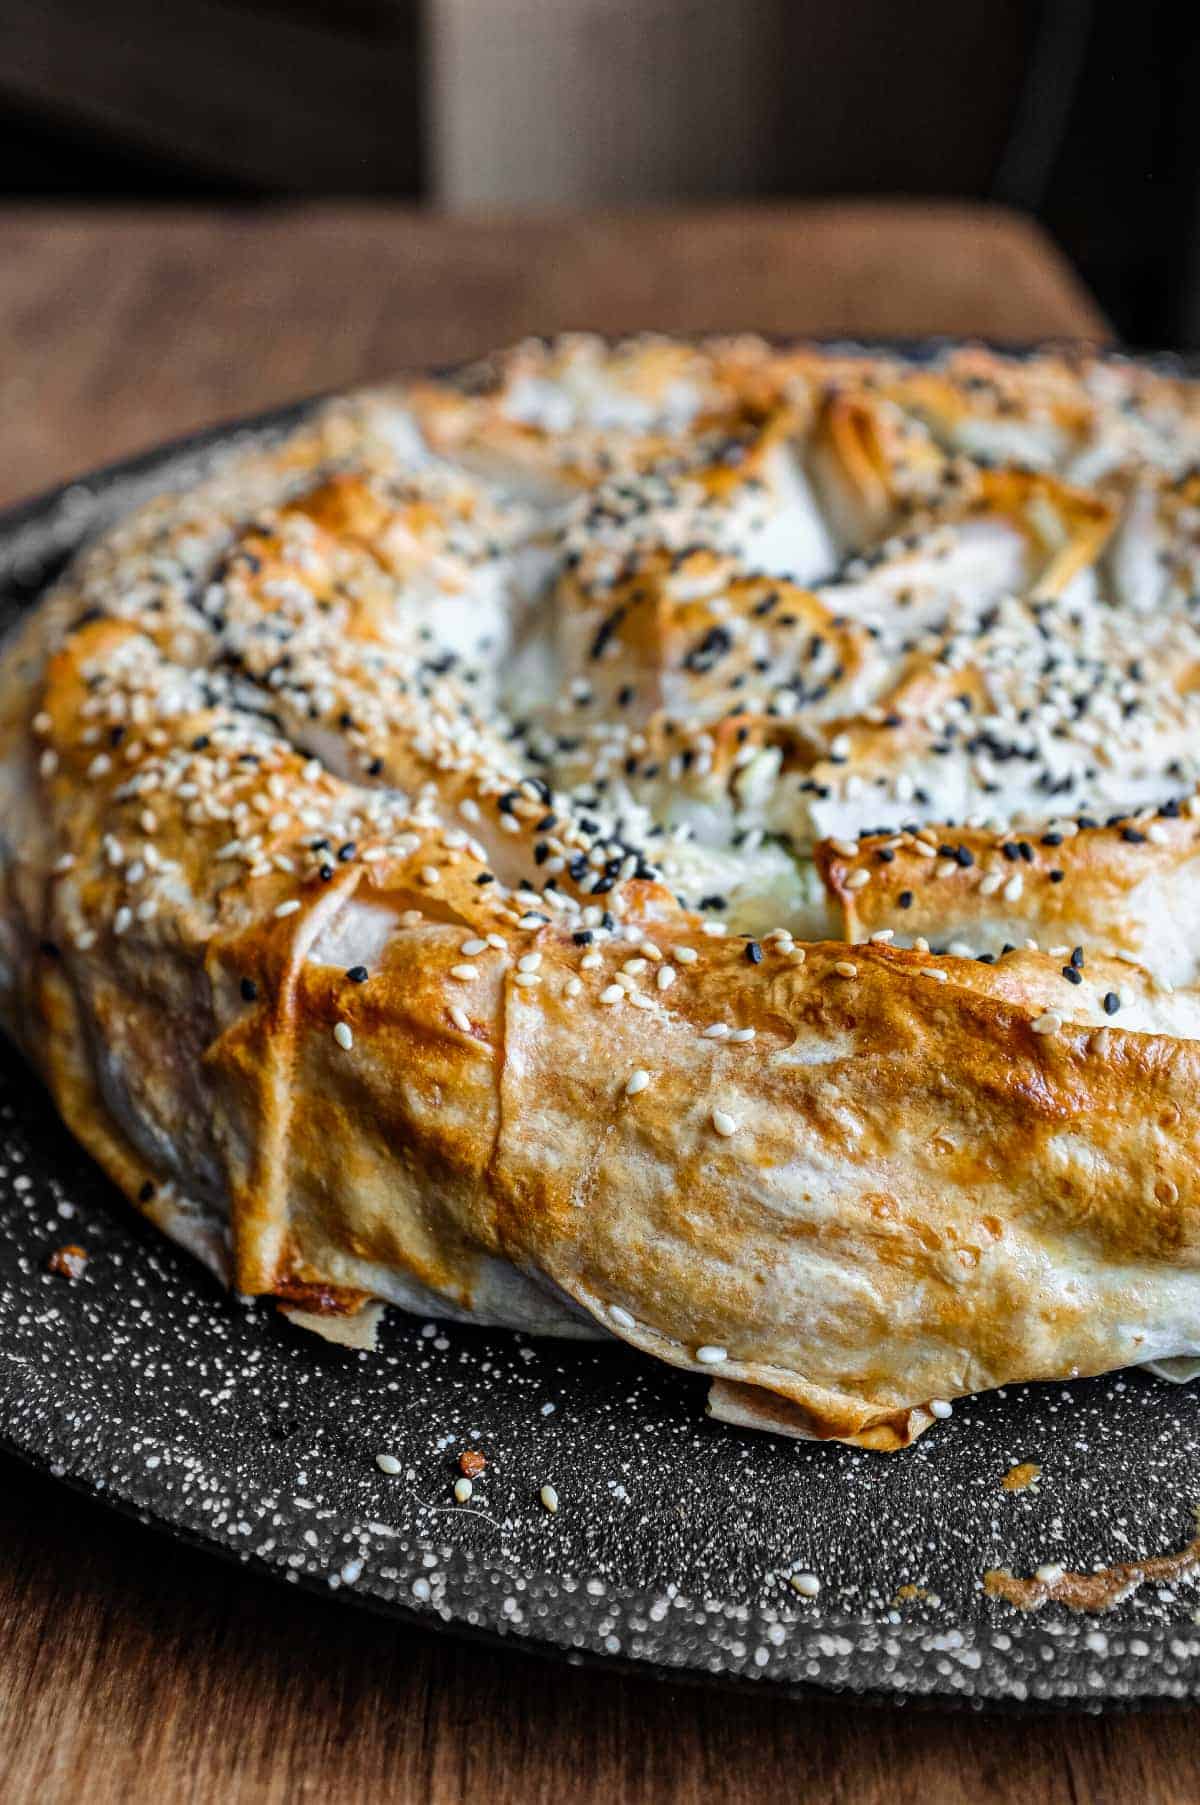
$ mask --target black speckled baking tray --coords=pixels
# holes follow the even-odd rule
[[[984,1595],[984,1569],[1056,1561],[1075,1569],[1179,1549],[1192,1538],[1200,1495],[1200,1387],[1171,1387],[1137,1372],[1065,1386],[1023,1387],[966,1401],[907,1453],[889,1457],[744,1433],[704,1417],[704,1384],[617,1346],[576,1345],[430,1323],[389,1311],[376,1356],[332,1348],[288,1326],[269,1308],[232,1298],[136,1217],[74,1144],[17,1056],[0,1047],[0,1447],[165,1529],[270,1573],[417,1621],[578,1659],[610,1659],[666,1674],[799,1692],[838,1691],[877,1701],[1086,1708],[1200,1697],[1200,1592],[1195,1577],[1142,1589],[1102,1617],[1076,1616],[1054,1605],[1026,1616]],[[154,490],[192,479],[228,446],[292,425],[302,408],[203,435],[79,482],[0,518],[0,626],[29,601],[87,533]],[[452,1501],[459,1451],[480,1448],[490,1462],[467,1506]],[[80,1242],[92,1257],[78,1281],[51,1275],[46,1259],[65,1242]],[[1006,1492],[1002,1475],[1025,1460],[1043,1469],[1036,1489]],[[818,1595],[803,1599],[786,1582],[799,1571],[819,1577]],[[395,1455],[400,1471],[388,1477],[375,1464],[378,1451]],[[538,1501],[547,1482],[561,1501],[553,1516]]]

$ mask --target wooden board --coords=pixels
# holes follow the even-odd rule
[[[9,1463],[0,1463],[0,1798],[8,1805],[86,1805],[383,1800],[532,1805],[792,1800],[929,1805],[980,1798],[1044,1805],[1086,1800],[1171,1805],[1200,1795],[1193,1716],[1012,1720],[796,1704],[575,1669],[415,1633],[264,1581],[173,1544]],[[0,502],[203,422],[425,360],[460,357],[525,331],[572,326],[878,333],[973,332],[1015,337],[1105,335],[1104,320],[1044,239],[1025,222],[979,210],[823,207],[627,218],[451,222],[408,212],[311,210],[235,216],[0,213]]]
[[[1008,338],[1106,335],[1105,320],[1046,238],[1017,216],[977,207],[860,204],[630,215],[449,219],[404,209],[324,208],[146,213],[0,211],[0,505],[171,434],[325,388],[383,377],[402,366],[465,357],[530,332],[585,326],[618,332],[653,326],[682,331],[758,329],[784,334],[980,334]]]

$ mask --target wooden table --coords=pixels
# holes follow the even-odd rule
[[[1106,322],[1061,258],[1032,224],[1005,212],[957,207],[859,205],[476,221],[370,207],[249,212],[0,213],[0,504],[172,434],[322,389],[377,378],[403,366],[468,357],[528,333],[585,326],[618,333],[654,326],[690,332],[754,329],[785,334],[981,334],[1004,338],[1106,335]]]
[[[0,1463],[0,1799],[11,1805],[257,1801],[486,1800],[488,1805],[724,1800],[919,1801],[1186,1801],[1200,1794],[1193,1717],[998,1719],[783,1702],[575,1669],[416,1633],[266,1581],[175,1545],[11,1464]],[[200,423],[415,362],[461,356],[525,331],[574,326],[880,333],[976,332],[1008,337],[1105,336],[1105,321],[1045,239],[1020,219],[978,211],[860,206],[592,220],[449,221],[379,210],[176,215],[0,213],[0,502]]]

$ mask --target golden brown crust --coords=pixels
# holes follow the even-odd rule
[[[716,1382],[712,1409],[730,1420],[885,1449],[905,1446],[963,1393],[1020,1379],[1068,1376],[1200,1347],[1200,1199],[1196,1193],[1200,1007],[1194,994],[1200,638],[1190,616],[1196,497],[1181,460],[1200,435],[1192,389],[1087,361],[949,354],[939,367],[734,341],[704,345],[526,345],[466,380],[341,403],[275,452],[246,456],[190,495],[156,501],[88,550],[0,661],[0,1000],[68,1123],[137,1205],[248,1291],[333,1325],[379,1297],[536,1326],[587,1323]]]
[[[866,837],[855,844],[822,842],[814,851],[818,869],[838,907],[844,938],[857,942],[888,930],[903,944],[921,937],[941,950],[964,942],[969,952],[994,956],[1031,938],[1045,949],[1061,946],[1064,956],[1077,945],[1098,946],[1152,967],[1171,984],[1195,984],[1197,949],[1190,927],[1200,875],[1200,800],[1193,795],[1182,808],[1175,804],[1103,825],[1053,821],[1029,832],[926,828],[914,833]]]

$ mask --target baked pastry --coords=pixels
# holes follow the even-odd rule
[[[233,454],[209,480],[146,505],[87,547],[0,654],[0,1007],[73,1131],[142,1211],[232,1283],[343,1339],[368,1339],[381,1302],[554,1334],[607,1334],[714,1380],[710,1408],[732,1421],[885,1449],[904,1447],[961,1394],[1200,1353],[1200,932],[1200,389],[1115,357],[950,350],[927,362],[763,342],[529,343],[460,374],[330,403],[279,443]]]

